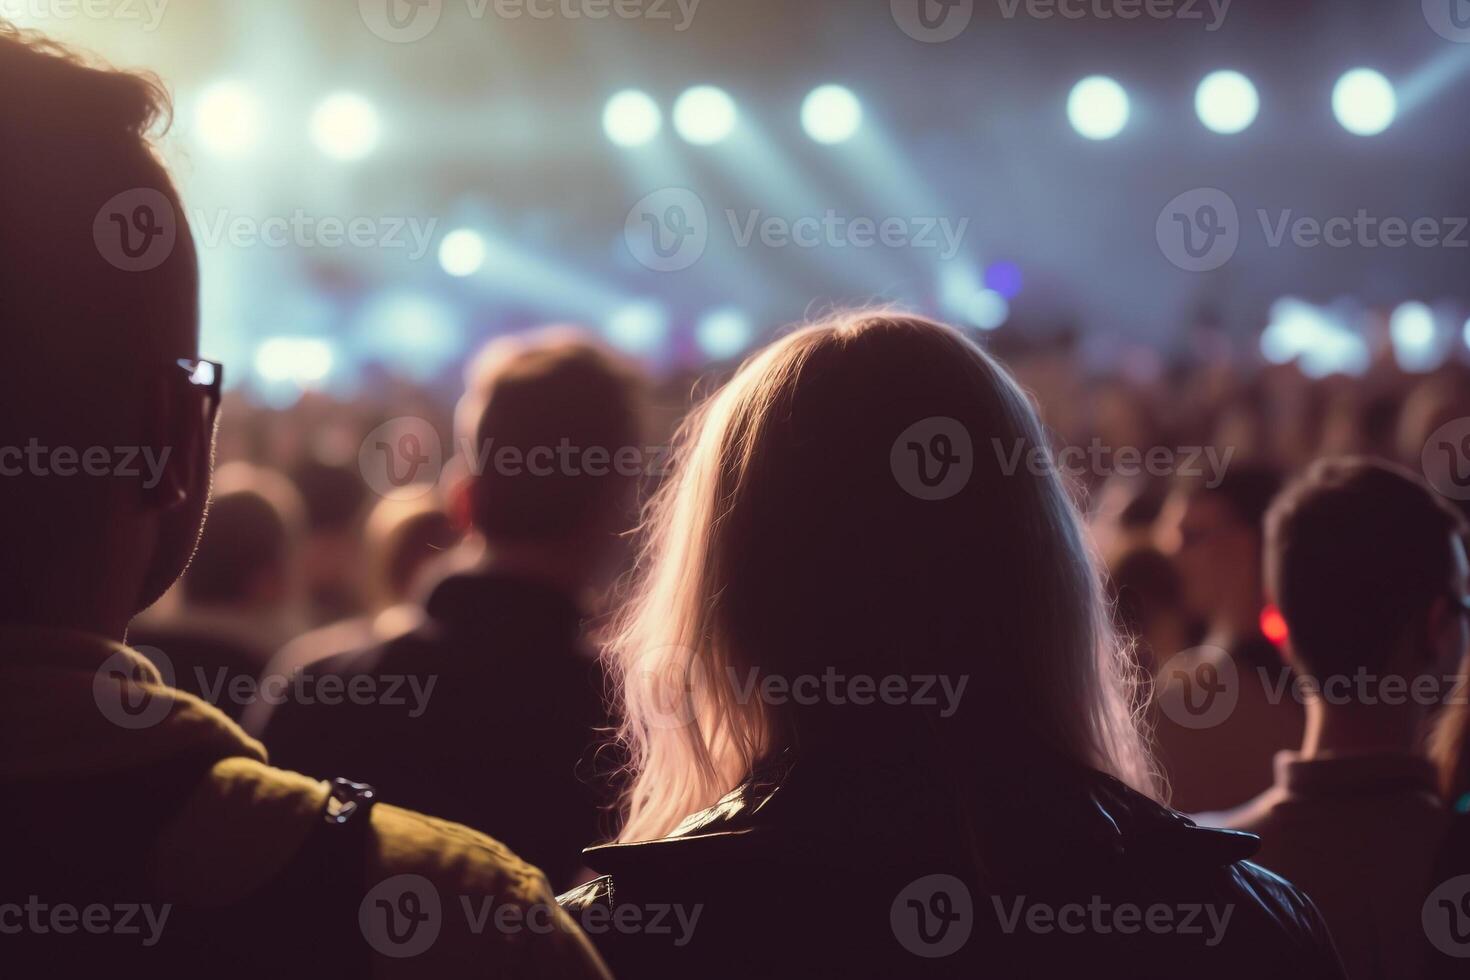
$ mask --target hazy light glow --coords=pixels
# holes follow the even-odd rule
[[[1021,292],[1024,284],[1023,272],[1015,262],[1001,261],[992,264],[986,268],[984,276],[984,285],[1000,294],[1008,300],[1013,299]]]
[[[1287,297],[1272,304],[1269,324],[1262,334],[1260,343],[1263,356],[1273,364],[1287,364],[1295,361],[1305,376],[1319,378],[1334,374],[1360,375],[1368,368],[1370,355],[1367,344],[1334,313],[1301,300]]]
[[[371,102],[356,93],[339,92],[325,98],[311,117],[311,133],[313,141],[322,152],[333,159],[348,162],[360,160],[371,154],[377,147],[381,137],[381,123],[377,110]]]
[[[1009,303],[1003,295],[991,289],[979,289],[965,303],[965,317],[972,325],[982,330],[993,330],[1003,325],[1009,317],[1010,313]]]
[[[211,85],[200,93],[194,112],[194,124],[198,140],[209,152],[222,157],[238,157],[247,154],[259,144],[262,128],[262,111],[258,100],[246,84],[236,81],[221,81]]]
[[[440,243],[438,254],[439,261],[445,272],[454,277],[468,277],[479,271],[483,266],[486,258],[487,248],[485,240],[479,233],[469,229],[456,229],[447,234]]]
[[[1390,317],[1390,336],[1396,361],[1404,371],[1421,372],[1432,370],[1442,363],[1445,352],[1438,342],[1433,311],[1423,302],[1406,302],[1396,308]]]
[[[801,115],[803,128],[814,141],[824,144],[839,144],[852,138],[861,128],[863,117],[862,105],[854,93],[845,87],[829,83],[814,90],[804,100]]]
[[[1093,140],[1106,140],[1117,136],[1127,124],[1130,114],[1129,100],[1126,92],[1118,82],[1106,76],[1089,76],[1076,83],[1069,96],[1067,106],[1068,119],[1080,135]]]
[[[308,388],[325,379],[331,372],[335,359],[330,343],[319,339],[295,337],[275,337],[263,341],[257,349],[254,361],[255,370],[262,380],[269,382],[292,382],[303,388]]]
[[[689,89],[680,96],[673,106],[673,117],[674,127],[682,138],[695,145],[714,145],[726,139],[733,131],[738,119],[738,112],[735,103],[727,93],[714,86],[702,85]]]
[[[630,147],[640,146],[651,142],[659,133],[662,127],[662,114],[656,102],[643,91],[629,89],[617,93],[608,100],[602,118],[603,128],[610,141],[619,146]]]
[[[457,310],[431,296],[405,291],[395,291],[375,297],[357,315],[354,332],[361,355],[368,359],[381,361],[394,374],[420,381],[431,380],[464,353],[466,342],[460,316]]]
[[[702,352],[712,360],[727,360],[744,352],[751,344],[754,334],[754,328],[750,317],[740,310],[732,307],[727,307],[711,311],[701,318],[696,328],[696,340]]]
[[[1356,68],[1344,74],[1335,85],[1332,98],[1333,111],[1340,124],[1348,131],[1357,135],[1370,136],[1380,134],[1393,123],[1397,112],[1397,98],[1393,85],[1379,72],[1366,68]]]
[[[612,314],[605,325],[608,338],[615,346],[629,353],[644,355],[654,353],[666,337],[668,326],[667,317],[661,306],[651,302],[638,302],[624,306]]]
[[[1244,74],[1229,70],[1214,71],[1202,80],[1196,92],[1196,109],[1201,122],[1211,131],[1226,135],[1242,132],[1254,122],[1259,112],[1259,96],[1253,83]]]

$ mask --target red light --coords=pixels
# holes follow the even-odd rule
[[[1289,633],[1285,619],[1277,608],[1268,604],[1262,611],[1259,621],[1259,626],[1263,635],[1274,644],[1279,647],[1283,646],[1287,641]]]

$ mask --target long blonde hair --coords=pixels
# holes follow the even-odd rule
[[[1027,396],[999,364],[952,328],[921,319],[881,312],[846,314],[794,332],[755,355],[684,423],[676,444],[674,472],[646,507],[640,556],[605,659],[621,711],[618,735],[628,765],[621,841],[658,838],[738,785],[761,761],[830,722],[741,694],[737,677],[823,670],[973,674],[974,682],[954,717],[924,723],[940,736],[955,779],[982,779],[994,766],[1035,759],[1100,769],[1153,796],[1158,789],[1140,729],[1129,656],[1110,625],[1098,568],[1065,485],[1048,460],[1044,431]],[[959,490],[940,499],[903,479],[903,434],[958,423],[970,444],[970,475]]]

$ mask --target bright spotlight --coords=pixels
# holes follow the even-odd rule
[[[661,111],[653,99],[644,92],[630,89],[616,93],[608,101],[602,117],[603,128],[608,138],[616,145],[630,147],[643,145],[654,139],[658,134],[662,125]]]
[[[438,254],[439,261],[445,272],[454,277],[468,277],[479,271],[483,266],[486,256],[486,242],[479,233],[468,229],[456,229],[447,234],[440,243]]]
[[[237,157],[246,154],[258,144],[262,127],[262,115],[259,102],[245,84],[234,81],[221,81],[211,85],[200,93],[194,112],[194,123],[199,141],[210,152],[223,157]]]
[[[667,329],[667,316],[657,304],[646,302],[638,302],[623,307],[615,311],[606,323],[607,336],[614,345],[625,351],[636,354],[648,354],[654,351],[664,339]]]
[[[674,125],[680,136],[689,142],[698,145],[712,145],[720,142],[729,136],[734,129],[738,116],[735,103],[727,93],[713,86],[696,86],[683,93],[675,103],[673,109]]]
[[[702,351],[713,360],[727,360],[740,354],[750,345],[754,331],[750,318],[739,309],[729,307],[711,311],[701,318],[696,329],[696,340]]]
[[[1470,348],[1470,319],[1467,319],[1462,331],[1464,342],[1467,348]]]
[[[340,92],[327,97],[316,109],[311,119],[311,135],[318,148],[329,157],[343,161],[354,161],[366,158],[377,146],[382,131],[378,112],[371,102],[359,95],[348,92]]]
[[[1442,359],[1442,353],[1437,342],[1434,316],[1432,310],[1423,302],[1406,302],[1396,308],[1390,318],[1390,335],[1396,361],[1402,369],[1412,372],[1429,371],[1438,366]]]
[[[331,346],[323,340],[298,337],[275,337],[264,340],[257,349],[254,361],[255,370],[262,380],[269,382],[291,382],[303,388],[311,387],[326,378],[331,372],[335,358]]]
[[[1106,140],[1117,136],[1127,124],[1130,115],[1129,100],[1126,92],[1120,84],[1107,76],[1090,76],[1078,82],[1071,91],[1067,106],[1068,119],[1080,135],[1093,140]]]
[[[1356,68],[1344,74],[1335,85],[1332,98],[1333,111],[1340,124],[1348,131],[1357,135],[1370,136],[1381,133],[1393,123],[1397,110],[1397,100],[1393,85],[1380,72],[1365,68]]]
[[[824,144],[839,144],[852,138],[861,126],[863,115],[861,103],[850,90],[840,85],[828,84],[814,90],[805,98],[801,113],[802,124],[806,132],[814,141]]]
[[[1201,81],[1196,93],[1196,109],[1201,122],[1211,131],[1226,135],[1242,132],[1254,122],[1259,110],[1259,97],[1254,84],[1244,74],[1229,70],[1211,72]]]

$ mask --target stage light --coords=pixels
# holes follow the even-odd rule
[[[244,83],[233,81],[221,81],[211,85],[200,93],[194,109],[194,124],[199,142],[210,152],[223,157],[237,157],[246,154],[258,144],[262,127],[262,115],[259,102]]]
[[[667,317],[662,308],[651,302],[637,302],[625,306],[612,313],[606,324],[606,332],[610,341],[621,350],[636,354],[648,354],[653,352],[664,339],[667,331]]]
[[[806,132],[814,141],[824,144],[839,144],[852,138],[861,127],[863,112],[861,104],[855,95],[848,89],[840,85],[828,84],[813,90],[805,99],[801,112],[802,124]]]
[[[661,111],[653,99],[644,92],[630,89],[619,92],[612,96],[607,103],[602,118],[603,128],[608,138],[616,145],[630,147],[643,145],[653,140],[659,134],[662,124]]]
[[[339,91],[323,100],[313,114],[311,120],[311,133],[313,141],[322,152],[331,158],[348,162],[363,159],[376,149],[381,135],[381,126],[378,112],[371,102],[358,94]]]
[[[483,266],[486,258],[487,248],[484,238],[477,232],[467,229],[456,229],[447,234],[440,243],[438,254],[439,261],[445,272],[454,277],[468,277],[479,271]]]
[[[1201,81],[1196,93],[1196,109],[1201,122],[1211,131],[1226,135],[1242,132],[1254,122],[1259,110],[1259,97],[1254,85],[1244,74],[1229,70],[1211,72]]]
[[[982,330],[994,330],[1005,323],[1010,313],[1009,304],[1004,296],[991,289],[982,289],[975,292],[965,303],[965,316],[970,324]]]
[[[1130,115],[1129,100],[1126,92],[1118,82],[1105,76],[1089,76],[1076,83],[1069,96],[1066,112],[1072,125],[1080,135],[1093,140],[1106,140],[1117,136],[1127,124]]]
[[[1470,319],[1467,319],[1464,325],[1462,333],[1464,342],[1467,348],[1470,348]]]
[[[1001,261],[991,264],[984,272],[984,286],[998,293],[1007,300],[1014,299],[1023,289],[1023,275],[1019,266],[1012,262]]]
[[[707,85],[690,88],[680,96],[673,107],[673,117],[674,125],[680,136],[690,143],[698,145],[713,145],[727,138],[735,128],[738,116],[735,104],[729,95],[721,89]]]
[[[736,308],[729,307],[711,311],[701,318],[696,328],[696,341],[704,354],[714,360],[726,360],[736,356],[748,348],[752,340],[754,332],[753,325],[748,315]]]
[[[1406,302],[1396,308],[1390,318],[1390,336],[1397,364],[1404,370],[1410,372],[1422,372],[1433,370],[1442,362],[1444,353],[1437,341],[1434,314],[1428,306],[1421,302]]]
[[[291,382],[302,388],[309,388],[326,378],[331,372],[335,359],[331,345],[320,339],[297,337],[275,337],[264,340],[257,348],[254,360],[255,372],[265,382]]]
[[[1393,85],[1379,72],[1366,68],[1356,68],[1344,74],[1335,85],[1332,98],[1333,111],[1340,124],[1351,133],[1364,136],[1376,135],[1387,129],[1394,121],[1397,110],[1397,99]]]

